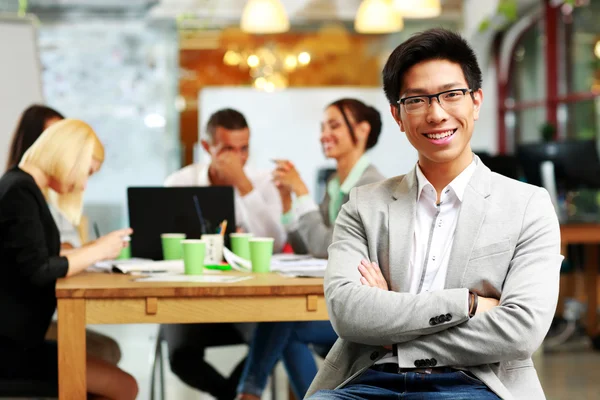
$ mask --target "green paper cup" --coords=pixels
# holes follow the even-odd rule
[[[232,233],[230,235],[231,249],[234,254],[247,260],[250,260],[250,251],[249,240],[253,235],[249,233]]]
[[[120,253],[117,258],[119,260],[130,259],[131,257],[131,247],[129,246],[122,248]]]
[[[183,258],[183,249],[181,241],[185,239],[186,235],[182,233],[167,233],[165,234],[161,234],[162,247],[164,260],[179,260]]]
[[[206,243],[205,241],[196,239],[182,240],[181,243],[183,250],[184,270],[186,275],[199,275],[203,274]]]
[[[117,260],[121,260],[130,259],[131,257],[131,245],[130,247],[131,238],[130,236],[127,236],[123,237],[123,242],[128,242],[127,246],[122,248],[119,255],[118,254]]]
[[[250,258],[252,265],[252,272],[257,273],[266,273],[270,272],[270,266],[273,249],[273,238],[266,238],[249,238]]]

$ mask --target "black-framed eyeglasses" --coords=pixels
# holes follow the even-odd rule
[[[415,114],[425,112],[429,107],[433,98],[436,98],[441,107],[447,110],[460,105],[468,93],[472,93],[473,89],[464,88],[459,89],[453,89],[429,95],[410,96],[398,100],[398,104],[404,105],[405,111],[410,114]]]

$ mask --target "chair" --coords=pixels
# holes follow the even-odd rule
[[[13,399],[56,399],[58,396],[58,391],[57,382],[53,382],[29,380],[0,380],[0,399],[7,399],[5,398]]]
[[[167,344],[162,333],[162,325],[159,329],[156,340],[154,351],[151,357],[150,390],[150,400],[166,400],[165,375],[165,356],[163,350],[163,343]],[[277,390],[275,377],[273,373],[271,380],[272,399],[277,400],[276,397]],[[156,380],[157,366],[158,368],[159,377],[158,377],[160,386],[159,390],[160,398],[156,394]]]
[[[165,365],[164,367],[165,359],[162,349],[162,345],[164,341],[164,338],[162,334],[162,327],[159,327],[156,341],[154,351],[152,355],[151,362],[151,368],[150,395],[150,400],[156,400],[156,370],[158,365],[159,371],[160,393],[159,400],[166,400],[165,379]]]
[[[510,155],[500,155],[492,156],[488,153],[484,152],[476,152],[482,162],[492,171],[515,180],[519,180],[521,173],[521,165],[517,157]]]

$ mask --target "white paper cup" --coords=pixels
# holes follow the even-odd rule
[[[203,234],[201,237],[202,240],[206,242],[205,261],[205,265],[213,265],[220,264],[223,258],[224,237],[220,234]]]

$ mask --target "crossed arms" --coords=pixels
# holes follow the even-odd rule
[[[470,320],[468,313],[468,288],[451,288],[416,295],[385,290],[380,277],[372,276],[373,266],[363,274],[356,266],[360,261],[370,259],[376,250],[369,251],[366,232],[357,208],[357,191],[353,190],[337,219],[333,243],[329,249],[329,260],[325,282],[325,292],[332,324],[341,338],[363,344],[387,346],[397,344],[400,367],[413,367],[415,359],[435,357],[439,366],[472,366],[528,358],[540,345],[548,329],[557,301],[559,268],[562,257],[559,253],[560,241],[558,223],[547,193],[541,189],[533,193],[526,208],[520,234],[505,279],[497,308],[483,306],[482,311]],[[429,322],[430,316],[450,313],[453,317],[451,321],[431,326]]]

